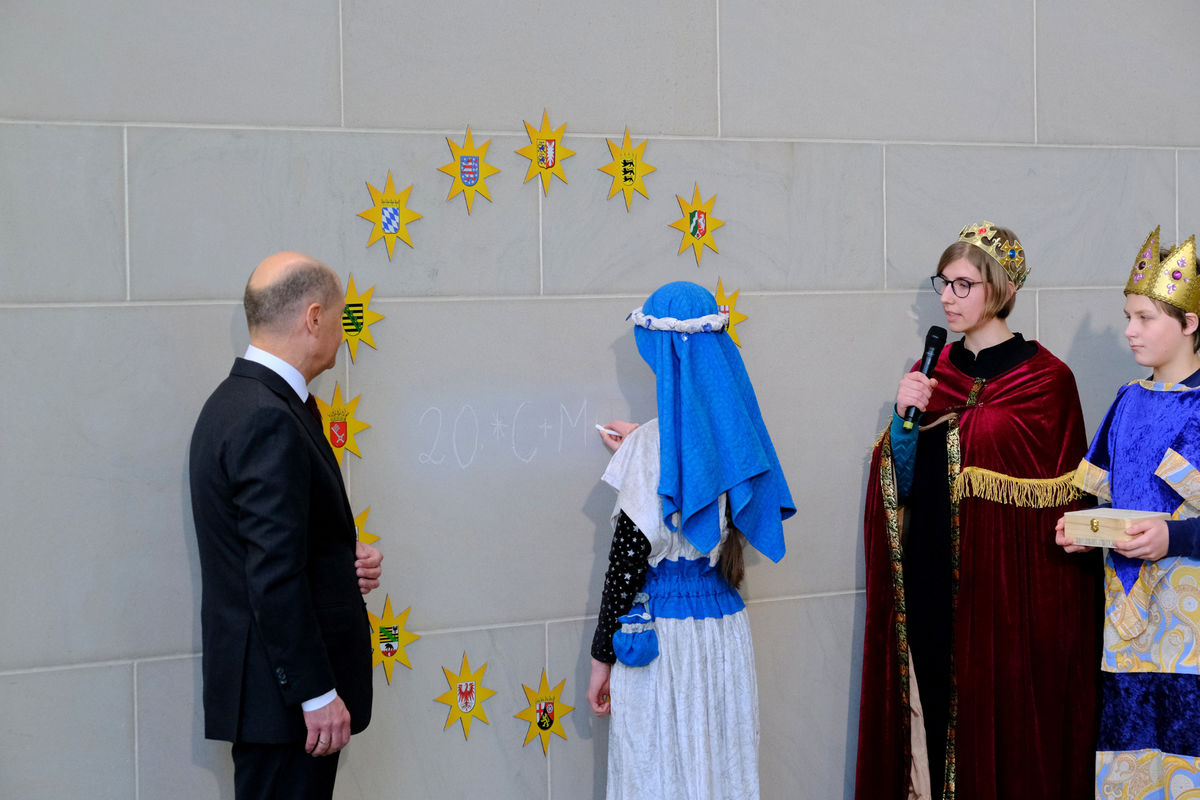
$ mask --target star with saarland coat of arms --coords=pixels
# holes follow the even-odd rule
[[[551,691],[548,686],[545,670],[543,668],[539,688],[535,690],[522,684],[529,706],[514,716],[530,723],[522,746],[526,745],[536,736],[540,737],[544,756],[547,752],[549,737],[552,732],[566,740],[565,731],[562,725],[562,718],[575,708],[562,703],[561,697],[565,682],[565,678]]]
[[[541,128],[537,130],[525,120],[524,124],[531,143],[514,152],[531,160],[524,183],[540,174],[544,195],[548,195],[551,174],[555,176],[567,184],[563,167],[564,160],[576,154],[564,146],[562,141],[567,127],[565,123],[556,130],[552,130],[548,118],[548,111],[544,110]]]
[[[469,739],[471,720],[477,717],[485,724],[489,724],[481,703],[497,693],[493,690],[482,686],[482,678],[487,667],[486,663],[473,673],[470,668],[467,655],[464,651],[460,672],[456,674],[443,666],[444,675],[450,687],[448,691],[436,698],[435,702],[447,704],[450,709],[444,730],[449,728],[455,721],[461,721],[465,739]]]
[[[437,168],[454,179],[447,200],[451,199],[461,192],[464,196],[468,212],[471,213],[474,195],[476,191],[491,203],[491,198],[486,185],[486,178],[501,171],[484,161],[490,140],[486,141],[478,147],[474,145],[471,131],[468,125],[462,147],[448,137],[447,142],[451,150],[453,159],[451,163]]]
[[[411,606],[398,615],[393,615],[390,603],[390,596],[385,596],[385,604],[382,616],[377,616],[368,610],[368,615],[371,628],[373,655],[373,668],[383,663],[387,683],[390,685],[394,663],[398,662],[411,669],[411,664],[406,652],[406,646],[419,639],[419,635],[410,632],[405,629]]]
[[[698,184],[695,184],[692,202],[688,203],[682,196],[676,195],[684,217],[668,225],[684,233],[678,254],[682,253],[689,245],[693,247],[697,266],[700,265],[702,246],[708,246],[713,252],[718,252],[712,232],[726,223],[712,216],[711,211],[716,199],[715,195],[706,202],[701,202]]]
[[[344,403],[340,393],[340,385],[335,383],[335,390],[332,402],[327,404],[319,397],[315,398],[322,417],[322,428],[326,439],[333,449],[338,465],[342,464],[343,455],[346,450],[361,458],[361,454],[356,443],[355,435],[371,425],[355,418],[355,410],[362,395],[356,397],[349,403]]]

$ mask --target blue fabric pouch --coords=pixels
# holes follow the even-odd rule
[[[621,616],[618,620],[622,625],[613,635],[613,647],[616,659],[626,666],[635,667],[646,666],[659,655],[659,645],[654,626],[654,618],[649,609],[649,596],[644,593],[638,593],[635,597],[635,601],[628,614]]]

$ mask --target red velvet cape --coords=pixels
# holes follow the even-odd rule
[[[929,423],[949,413],[957,414],[960,467],[973,475],[959,478],[958,527],[959,564],[952,640],[957,721],[951,723],[953,778],[946,783],[945,800],[1073,799],[1092,798],[1102,609],[1098,565],[1089,554],[1068,555],[1053,542],[1057,517],[1080,504],[1064,497],[1064,478],[1074,471],[1086,449],[1084,426],[1074,378],[1065,364],[1039,345],[1035,356],[991,380],[975,380],[953,366],[945,349],[934,376],[939,382],[923,419]],[[866,610],[856,789],[858,800],[893,800],[907,797],[910,764],[907,649],[899,541],[895,526],[889,531],[889,505],[894,519],[895,495],[889,435],[886,431],[872,454],[865,515]],[[955,448],[948,447],[948,467],[954,469]],[[931,775],[935,788],[944,776]]]

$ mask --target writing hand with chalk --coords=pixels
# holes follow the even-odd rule
[[[608,449],[615,453],[620,446],[626,436],[638,427],[638,424],[620,420],[614,420],[603,426],[598,423],[595,427],[600,433],[603,442]]]

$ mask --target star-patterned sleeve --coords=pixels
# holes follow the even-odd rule
[[[620,626],[618,619],[629,611],[633,604],[633,597],[643,588],[651,547],[650,543],[640,530],[625,513],[621,512],[618,517],[609,557],[609,566],[606,573],[599,617],[591,648],[592,657],[601,662],[611,664],[616,660],[612,643],[613,634]]]

